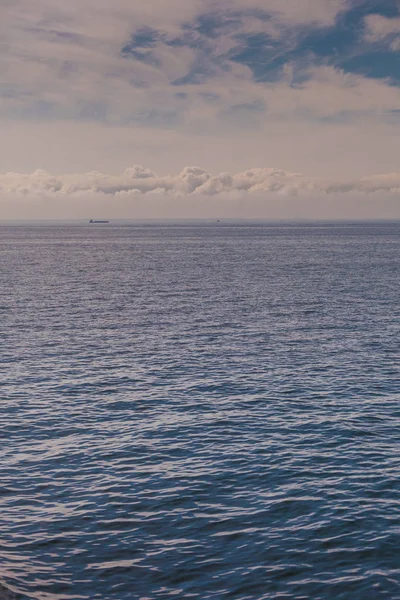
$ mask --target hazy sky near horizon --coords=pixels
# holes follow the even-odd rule
[[[400,0],[118,0],[0,0],[0,134],[0,217],[85,217],[93,215],[124,217],[178,216],[343,217],[400,217]]]

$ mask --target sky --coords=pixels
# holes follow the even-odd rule
[[[400,0],[145,0],[0,0],[0,218],[165,218],[169,217],[308,218],[400,218]]]

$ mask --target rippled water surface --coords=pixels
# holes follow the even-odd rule
[[[31,600],[114,599],[321,599],[377,600],[400,598],[399,418],[400,414],[399,306],[400,224],[220,225],[1,226],[0,235],[1,418],[0,423],[0,578],[9,588]]]

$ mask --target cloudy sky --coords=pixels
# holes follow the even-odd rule
[[[400,217],[400,0],[145,0],[0,0],[0,217],[98,217],[199,216],[298,217]]]

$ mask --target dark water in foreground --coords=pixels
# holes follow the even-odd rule
[[[40,226],[0,227],[1,318],[0,489],[0,579],[27,598],[40,600],[107,599],[331,599],[372,600],[400,598],[399,426],[400,422],[399,327],[400,224],[380,224],[292,226]]]

